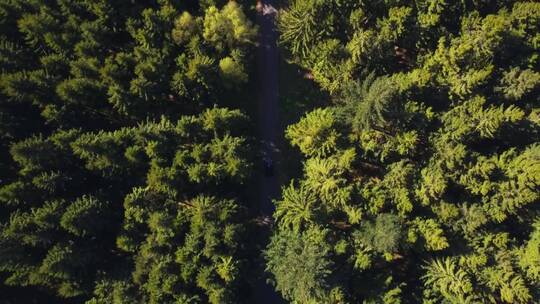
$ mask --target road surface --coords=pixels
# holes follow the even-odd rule
[[[278,117],[279,106],[278,91],[278,53],[276,45],[277,35],[275,28],[275,16],[276,12],[272,5],[274,1],[270,0],[261,0],[262,7],[257,16],[257,21],[260,33],[257,54],[257,66],[258,116],[259,137],[261,141],[261,151],[264,157],[271,159],[274,164],[274,171],[277,171],[279,165],[277,144],[280,133],[280,125]],[[279,193],[278,176],[277,172],[274,172],[273,176],[267,176],[261,175],[260,180],[260,200],[261,204],[260,208],[262,215],[272,215],[274,208],[271,200],[278,197]]]
[[[278,178],[279,158],[278,142],[281,131],[278,115],[279,110],[278,87],[278,52],[276,44],[278,34],[275,28],[275,19],[277,12],[274,7],[274,0],[261,0],[257,6],[257,23],[259,27],[259,45],[257,51],[258,127],[260,142],[261,159],[266,158],[272,160],[274,175],[266,176],[262,169],[259,175],[259,209],[262,216],[272,216],[274,209],[272,199],[278,198],[280,193]],[[257,304],[276,304],[284,302],[272,286],[261,280],[255,285],[255,300]]]

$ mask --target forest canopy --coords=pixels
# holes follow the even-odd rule
[[[540,110],[539,3],[522,1],[356,1],[290,0],[279,16],[280,43],[287,60],[301,67],[330,99],[323,105],[304,114],[300,120],[286,128],[286,139],[302,153],[303,172],[284,186],[274,214],[277,227],[266,252],[267,268],[273,275],[276,288],[289,302],[300,303],[535,303],[540,299],[540,261],[538,237],[540,188]]]
[[[88,304],[161,303],[255,303],[272,295],[297,304],[389,303],[538,303],[540,293],[540,2],[529,0],[309,0],[252,1],[242,0],[133,1],[111,0],[0,0],[0,303],[83,303]],[[278,74],[280,91],[271,92],[283,120],[272,127],[259,105],[270,100],[260,82]],[[271,208],[262,208],[264,193],[260,183],[280,182]],[[265,133],[279,134],[275,152],[264,154],[262,127],[275,128]],[[280,53],[278,65],[266,64],[273,51]]]
[[[249,119],[239,93],[247,89],[257,30],[241,3],[222,1],[59,1],[1,1],[0,6],[0,132],[1,136],[0,239],[0,271],[6,303],[21,303],[23,290],[13,295],[8,286],[34,286],[29,292],[45,291],[75,303],[232,303],[241,301],[246,278],[242,276],[246,263],[246,202],[241,200],[239,190],[251,174]]]

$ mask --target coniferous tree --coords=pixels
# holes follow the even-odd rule
[[[325,1],[295,0],[288,3],[279,15],[280,40],[288,59],[311,73],[313,82],[330,96],[329,104],[306,113],[299,121],[287,127],[286,137],[304,156],[302,175],[282,190],[282,198],[276,201],[274,238],[267,250],[267,266],[283,296],[290,300],[318,303],[529,303],[537,300],[539,283],[535,270],[535,240],[538,211],[538,74],[537,30],[540,5],[531,1]],[[312,261],[289,261],[282,257],[287,251],[276,241],[289,233],[295,235],[294,244],[311,242],[310,231],[325,231],[326,238],[315,245],[329,248],[316,273],[339,273],[339,277],[318,286],[319,292],[311,291],[307,300],[296,294],[307,292],[297,281],[288,279],[276,264],[277,259],[301,271],[296,277],[308,276]],[[341,300],[325,297],[339,281]]]
[[[239,291],[245,279],[245,206],[239,198],[241,186],[251,174],[246,116],[239,110],[231,110],[223,106],[240,108],[237,97],[251,77],[249,67],[257,33],[246,7],[236,2],[216,1],[193,2],[145,1],[134,3],[107,0],[74,2],[59,1],[8,1],[0,4],[0,267],[1,288],[25,302],[24,290],[40,290],[75,303],[88,303],[238,302],[245,296]],[[28,301],[39,302],[39,297]]]

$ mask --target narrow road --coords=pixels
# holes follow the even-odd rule
[[[278,35],[275,22],[277,12],[273,0],[260,0],[257,6],[257,23],[259,27],[259,44],[257,52],[257,79],[258,101],[258,131],[260,140],[261,158],[272,161],[274,174],[259,173],[259,209],[262,216],[272,217],[274,209],[272,199],[278,198],[280,193],[278,178],[279,158],[278,141],[281,133],[279,120],[278,75],[278,52],[276,44]],[[254,299],[256,304],[274,304],[285,303],[272,286],[266,283],[263,278],[256,283]]]
[[[259,46],[257,51],[258,101],[258,110],[259,134],[261,142],[261,151],[263,156],[271,160],[274,165],[274,171],[276,171],[278,163],[279,151],[277,147],[278,137],[280,130],[280,125],[278,115],[279,110],[278,87],[278,52],[276,44],[278,34],[275,28],[275,19],[277,11],[273,7],[273,0],[261,0],[260,10],[257,16],[257,21],[260,33],[259,40]],[[272,215],[274,208],[271,200],[279,195],[279,189],[277,171],[271,176],[261,175],[260,182],[260,200],[261,204],[260,208],[262,215]]]

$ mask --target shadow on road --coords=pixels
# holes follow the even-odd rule
[[[268,218],[273,214],[274,206],[272,200],[278,198],[280,193],[278,175],[280,164],[279,137],[282,133],[279,120],[278,75],[278,52],[276,44],[278,35],[275,24],[275,19],[277,12],[273,5],[275,1],[267,0],[261,0],[257,6],[257,23],[259,27],[259,44],[257,50],[257,79],[258,105],[257,114],[260,155],[261,167],[266,168],[267,172],[259,172],[257,176],[259,181],[258,191],[259,211],[260,218]],[[270,284],[266,283],[266,278],[260,277],[254,285],[253,303],[262,304],[286,303]],[[271,232],[269,224],[265,232],[261,230],[261,237],[267,240]],[[261,258],[262,269],[264,262]],[[274,167],[269,170],[269,166]],[[270,170],[277,172],[268,172]]]

